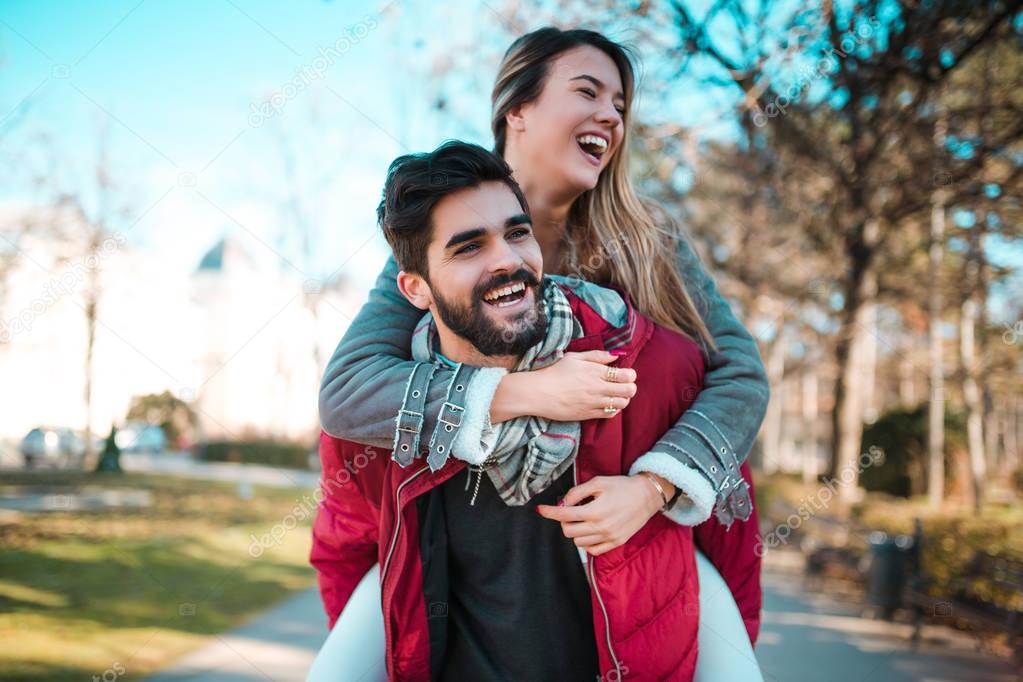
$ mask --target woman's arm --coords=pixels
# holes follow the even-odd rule
[[[412,335],[424,312],[410,304],[397,288],[396,278],[399,269],[390,255],[369,296],[337,347],[327,365],[320,385],[319,410],[322,429],[332,436],[379,447],[400,450],[409,458],[426,447],[450,449],[450,444],[461,431],[467,404],[482,402],[488,405],[503,370],[484,369],[463,365],[456,371],[440,364],[415,362],[409,359]],[[439,432],[436,427],[441,418],[445,420]]]
[[[480,368],[462,364],[458,373],[442,364],[410,361],[411,337],[425,312],[411,305],[396,287],[397,263],[389,257],[369,296],[329,360],[320,386],[319,409],[322,430],[334,437],[394,450],[399,462],[406,466],[415,450],[427,450],[430,463],[438,466],[452,452],[469,463],[479,463],[492,443],[495,423],[534,413],[562,421],[613,417],[602,410],[612,395],[621,410],[635,393],[635,373],[624,368],[613,385],[603,379],[607,365],[617,358],[604,350],[570,354],[555,364],[540,371],[509,374],[502,368]],[[529,387],[526,399],[510,398],[507,389],[520,383]],[[494,399],[497,390],[506,390],[501,400]]]
[[[766,411],[769,395],[769,385],[756,342],[738,320],[684,237],[679,237],[677,262],[679,270],[718,348],[709,354],[702,391],[693,404],[651,450],[634,464],[633,470],[647,470],[665,476],[677,486],[683,486],[684,482],[673,480],[657,462],[663,462],[666,455],[702,473],[717,493],[715,512],[718,520],[727,526],[736,518],[748,519],[752,509],[752,502],[740,470],[753,444]]]

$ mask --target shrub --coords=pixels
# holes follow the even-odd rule
[[[211,441],[199,446],[199,458],[207,461],[234,462],[250,464],[258,464],[288,468],[308,469],[309,465],[308,454],[311,449],[307,444],[262,440],[250,441]]]
[[[872,447],[880,448],[885,454],[884,461],[880,464],[866,468],[862,473],[860,483],[866,490],[883,492],[904,498],[921,492],[926,479],[927,453],[928,407],[926,403],[912,409],[900,408],[887,412],[863,431],[863,450],[868,451]],[[945,411],[945,442],[946,476],[954,474],[954,454],[966,448],[965,420],[959,412]]]

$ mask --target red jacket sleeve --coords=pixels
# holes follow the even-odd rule
[[[320,449],[322,472],[320,491],[322,496],[313,525],[310,562],[317,569],[320,592],[331,629],[334,625],[356,586],[378,560],[378,511],[366,498],[353,477],[345,470],[343,453],[345,442],[321,432]]]
[[[759,632],[762,602],[761,571],[761,542],[756,507],[746,521],[735,520],[729,528],[721,524],[714,515],[708,520],[694,528],[694,539],[698,547],[717,569],[730,589],[737,604],[751,641],[755,645]],[[742,476],[750,486],[750,499],[754,499],[752,478],[748,463],[744,463],[741,468]]]

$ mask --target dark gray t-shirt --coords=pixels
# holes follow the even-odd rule
[[[571,466],[557,481],[522,507],[505,505],[485,472],[473,507],[469,505],[477,474],[465,490],[468,471],[454,476],[438,488],[447,533],[449,593],[446,653],[441,668],[441,680],[506,680],[538,682],[593,681],[599,674],[589,587],[580,554],[573,541],[564,536],[559,523],[540,516],[535,510],[537,504],[553,505],[573,486],[573,471]]]

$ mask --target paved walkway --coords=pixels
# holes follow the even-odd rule
[[[757,654],[766,682],[1007,682],[1018,680],[1004,661],[976,653],[975,641],[944,628],[930,627],[924,630],[924,643],[918,653],[911,652],[908,642],[910,625],[862,618],[853,607],[843,605],[829,595],[806,592],[798,574],[773,568],[764,573],[765,613]],[[209,682],[300,682],[325,638],[325,621],[317,590],[311,589],[301,593],[238,630],[219,637],[147,682],[180,682],[188,679]]]
[[[945,627],[924,627],[923,642],[918,652],[911,651],[909,640],[912,628],[909,624],[888,622],[861,617],[856,605],[843,603],[832,595],[806,591],[800,573],[769,568],[764,574],[764,619],[756,651],[766,682],[1013,682],[1018,679],[1004,660],[976,652],[976,640]]]
[[[121,467],[127,472],[160,474],[207,480],[234,482],[250,485],[260,485],[276,487],[294,487],[311,489],[318,486],[320,474],[316,471],[283,468],[252,464],[198,461],[186,452],[168,451],[159,453],[122,453],[120,459]],[[0,449],[0,475],[4,470],[23,471],[23,463],[19,455],[8,449]]]
[[[179,452],[165,452],[156,454],[143,454],[123,453],[120,460],[123,468],[130,472],[163,474],[208,480],[214,480],[280,487],[315,488],[319,483],[320,472],[295,469],[287,469],[261,465],[197,461],[187,454]]]
[[[181,659],[165,671],[149,678],[146,682],[182,682],[189,680],[208,682],[302,682],[327,634],[327,623],[317,588],[312,588],[296,595],[247,624],[229,633],[217,636],[208,644]]]

